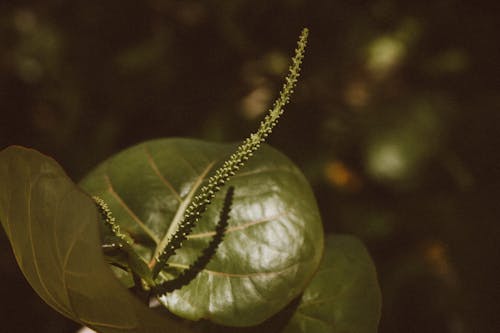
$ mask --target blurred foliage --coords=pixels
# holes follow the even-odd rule
[[[293,159],[304,171],[314,187],[327,231],[352,233],[362,238],[375,259],[383,290],[384,304],[380,332],[497,332],[500,325],[497,316],[500,292],[499,275],[499,201],[500,66],[500,48],[495,40],[499,30],[497,3],[439,0],[431,2],[296,0],[262,1],[180,1],[170,0],[124,1],[18,1],[0,2],[0,148],[14,143],[34,147],[56,158],[76,180],[104,158],[132,144],[156,137],[187,136],[218,141],[238,141],[253,129],[279,89],[296,36],[304,25],[312,30],[302,78],[291,105],[270,142]],[[2,232],[0,236],[0,273],[2,278],[0,313],[4,330],[12,332],[70,332],[76,327],[47,308],[22,279]]]

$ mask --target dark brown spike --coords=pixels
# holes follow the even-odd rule
[[[179,289],[188,284],[204,269],[215,254],[220,243],[222,242],[224,234],[227,229],[234,191],[234,187],[230,187],[226,193],[223,205],[215,231],[215,234],[207,247],[203,251],[202,253],[190,267],[181,272],[179,276],[174,279],[164,282],[161,284],[152,288],[153,295],[163,295],[173,291]]]

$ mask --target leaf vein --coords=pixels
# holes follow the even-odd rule
[[[51,301],[51,305],[59,311],[69,317],[71,317],[71,313],[65,308],[64,304],[60,304],[56,297],[51,294],[46,285],[40,273],[40,269],[38,265],[38,261],[34,245],[34,241],[32,227],[33,222],[32,219],[32,199],[33,185],[40,177],[39,173],[33,181],[28,175],[28,181],[29,187],[27,196],[28,212],[28,221],[27,225],[28,229],[28,235],[30,243],[31,250],[33,258],[33,263],[37,277],[43,290],[45,291],[46,295]]]
[[[299,265],[299,262],[288,267],[278,271],[261,272],[249,273],[230,273],[204,269],[201,272],[211,275],[227,277],[236,278],[248,278],[266,276],[274,276],[283,274]],[[189,266],[184,264],[172,263],[168,262],[169,266],[177,267],[182,268],[188,268]]]
[[[273,168],[266,168],[237,173],[237,174],[232,177],[233,179],[238,178],[254,175],[266,173],[274,173],[279,172],[295,174],[296,173],[293,169],[285,168],[280,168],[277,167]]]
[[[176,191],[172,185],[165,177],[160,171],[153,157],[146,146],[144,148],[147,158],[148,163],[157,176],[159,177],[162,182],[174,195],[179,202],[183,201],[180,195],[177,191]]]
[[[323,325],[328,327],[332,327],[333,326],[329,324],[331,323],[328,323],[321,319],[313,317],[309,315],[307,315],[299,311],[298,311],[295,313],[305,318],[306,319],[319,322]]]
[[[137,328],[138,327],[137,324],[135,325],[119,326],[121,325],[112,324],[97,322],[85,319],[80,318],[80,319],[85,325],[90,326],[96,326],[103,327],[114,328],[122,330],[132,330]]]
[[[252,221],[239,225],[231,227],[228,227],[225,233],[226,234],[241,230],[243,230],[249,228],[249,227],[273,221],[283,216],[287,215],[287,212],[283,212],[273,216],[254,221]],[[210,237],[214,236],[217,233],[214,231],[209,231],[211,232],[207,232],[201,233],[188,235],[187,238],[190,239],[194,239]]]
[[[74,237],[71,241],[64,257],[64,260],[62,266],[62,271],[63,275],[62,278],[63,288],[68,299],[68,301],[70,308],[73,312],[74,314],[73,306],[68,291],[69,289],[67,285],[67,280],[66,276],[71,272],[67,270],[67,266],[72,253],[75,246],[78,240],[78,235],[80,235],[83,231],[87,225],[85,224],[81,224]]]
[[[170,238],[176,231],[178,227],[178,224],[182,221],[183,215],[192,198],[198,189],[201,185],[204,179],[215,163],[214,161],[209,163],[206,168],[202,172],[195,180],[193,186],[188,194],[185,198],[180,204],[172,221],[165,235],[157,247],[152,259],[150,263],[150,268],[155,262],[156,258],[164,249],[168,243]]]
[[[64,270],[64,260],[62,257],[60,249],[59,238],[57,235],[57,230],[56,226],[57,216],[61,202],[63,200],[67,197],[67,193],[71,190],[67,189],[61,197],[61,199],[56,201],[55,206],[56,204],[54,211],[55,213],[53,225],[53,230],[54,244],[58,260],[60,266],[63,267],[62,274],[63,291],[64,291],[70,312],[75,313],[68,291],[66,287],[66,278]]]
[[[107,190],[114,198],[125,210],[132,218],[146,233],[157,245],[159,243],[159,239],[146,225],[133,211],[126,203],[120,195],[114,190],[110,177],[106,174],[104,174],[105,180],[108,186]]]

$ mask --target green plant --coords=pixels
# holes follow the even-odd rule
[[[100,332],[184,332],[222,330],[222,326],[243,327],[271,325],[277,332],[278,318],[287,317],[278,330],[289,332],[375,332],[379,316],[380,300],[374,267],[363,245],[351,237],[329,235],[326,239],[326,254],[320,216],[310,187],[298,168],[282,154],[270,147],[262,144],[271,132],[289,99],[298,78],[309,30],[303,29],[283,90],[256,132],[239,145],[210,143],[189,139],[170,138],[145,142],[112,156],[94,169],[76,186],[55,161],[33,150],[14,146],[0,152],[0,219],[10,241],[20,268],[37,293],[57,311]],[[168,311],[151,308],[151,299],[157,299]]]

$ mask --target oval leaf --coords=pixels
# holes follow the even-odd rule
[[[74,184],[55,161],[33,150],[20,147],[10,147],[0,152],[0,219],[12,246],[15,257],[25,277],[38,294],[51,306],[64,315],[72,319],[103,333],[116,333],[120,332],[145,333],[189,332],[184,328],[151,310],[140,302],[122,286],[112,273],[101,252],[97,210],[93,201]]]
[[[220,324],[232,326],[246,326],[255,325],[272,316],[301,293],[319,265],[323,247],[323,235],[321,221],[313,194],[304,176],[285,156],[268,146],[263,146],[240,172],[227,183],[236,188],[227,232],[215,255],[205,269],[188,285],[159,299],[172,312],[182,317],[193,320],[204,318]],[[128,149],[108,159],[82,181],[81,186],[91,194],[99,196],[106,201],[120,225],[135,241],[134,247],[147,262],[158,254],[159,243],[174,231],[188,204],[213,170],[234,150],[235,145],[210,143],[186,139],[162,139],[143,143]],[[182,247],[169,262],[171,267],[185,268],[193,263],[207,245],[213,235],[224,195],[221,191]]]
[[[352,236],[340,235],[327,235],[325,242],[325,254],[318,272],[303,294],[301,302],[283,333],[376,333],[381,309],[381,297],[375,267],[367,251],[361,242]]]

